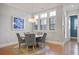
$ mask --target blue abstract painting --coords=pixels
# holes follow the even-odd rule
[[[15,16],[13,22],[15,23],[13,25],[14,29],[19,30],[25,29],[24,28],[24,19],[16,17]]]

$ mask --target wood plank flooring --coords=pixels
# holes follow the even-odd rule
[[[68,42],[63,46],[55,44],[48,43],[47,45],[49,46],[49,50],[53,52],[52,55],[78,55],[79,53],[79,45],[76,40],[71,40]],[[0,55],[14,55],[13,47],[17,46],[16,45],[12,45],[7,47],[1,48],[0,49]],[[41,53],[43,54],[38,54],[40,55],[44,55],[46,53]]]
[[[78,49],[79,51],[79,45],[76,39],[71,39],[71,41],[67,42],[64,46],[64,54],[67,55],[78,55],[79,53]]]

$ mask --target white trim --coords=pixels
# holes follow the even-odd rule
[[[77,39],[77,37],[69,37],[72,39]]]
[[[78,23],[77,34],[77,40],[79,43],[79,13],[78,15]]]
[[[0,44],[0,48],[2,48],[8,46],[19,43],[17,42],[10,42],[12,43]]]
[[[66,38],[63,43],[64,44],[66,44],[69,40],[70,42],[70,37],[69,39],[67,38]]]
[[[49,43],[61,45],[63,46],[65,44],[57,41],[46,40],[47,43]]]
[[[10,42],[12,43],[0,44],[0,48],[2,48],[8,46],[19,43],[17,42]],[[49,43],[61,45],[63,46],[65,44],[57,41],[46,40],[47,43]]]
[[[78,17],[78,24],[79,26],[79,19],[78,9],[70,11],[68,11],[68,12],[67,16],[68,14],[67,18],[68,16],[69,20],[71,19],[69,17],[75,15],[77,15]],[[77,30],[77,42],[79,40],[78,38],[79,36],[78,35],[79,29],[78,31],[79,27],[78,26]],[[70,30],[68,30],[69,32],[69,36],[71,39],[70,34]],[[73,37],[73,39],[74,39],[74,38]]]

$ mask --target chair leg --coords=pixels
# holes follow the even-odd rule
[[[36,45],[34,45],[35,49],[37,48]]]
[[[19,44],[19,50],[21,47],[19,42]]]
[[[26,49],[28,53],[28,46],[26,46]]]
[[[33,51],[35,51],[35,45],[33,45]]]

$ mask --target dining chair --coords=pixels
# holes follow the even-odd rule
[[[29,50],[29,46],[32,46],[33,52],[35,49],[36,45],[36,41],[35,34],[25,34],[25,39],[27,50]]]
[[[38,43],[39,47],[40,48],[41,48],[45,47],[46,43],[46,39],[47,33],[44,33],[42,37],[40,39]]]
[[[18,40],[19,44],[19,48],[22,48],[20,47],[25,46],[25,38],[22,38],[19,33],[16,33]]]

